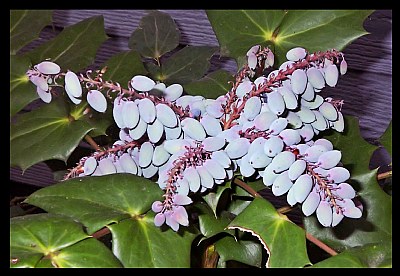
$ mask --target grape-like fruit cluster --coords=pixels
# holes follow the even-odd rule
[[[342,53],[335,50],[311,53],[299,47],[287,51],[287,60],[278,69],[256,78],[256,73],[274,65],[274,56],[271,50],[255,45],[247,53],[248,63],[237,74],[231,90],[216,99],[207,99],[202,96],[185,95],[183,87],[179,84],[167,85],[161,82],[157,83],[146,76],[134,76],[128,84],[128,90],[108,82],[108,89],[118,93],[113,102],[113,118],[120,129],[119,138],[110,148],[82,158],[77,166],[65,178],[102,175],[117,173],[129,173],[148,178],[155,178],[160,188],[165,191],[164,200],[153,202],[152,209],[156,214],[154,222],[158,226],[166,224],[175,231],[189,224],[188,215],[184,206],[192,203],[191,194],[204,192],[231,179],[238,170],[243,177],[261,179],[276,197],[287,193],[288,205],[302,204],[302,211],[307,217],[315,212],[320,223],[327,227],[336,226],[344,217],[359,218],[362,214],[362,209],[354,204],[355,190],[346,182],[350,177],[349,171],[340,164],[341,152],[334,149],[332,143],[325,139],[312,139],[321,132],[330,128],[343,132],[344,120],[341,111],[342,101],[321,97],[320,92],[325,86],[336,87],[339,75],[347,73],[347,65]],[[99,85],[100,78],[79,77],[70,71],[65,74],[65,91],[75,104],[82,93],[80,82],[86,82],[86,87],[97,85],[99,89],[89,89],[86,100],[92,108],[100,112],[106,109],[105,98],[100,91],[106,85]],[[46,61],[29,71],[30,79],[37,85],[41,95],[45,89],[42,79],[48,82],[50,74],[60,74],[54,63]]]

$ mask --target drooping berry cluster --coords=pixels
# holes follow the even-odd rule
[[[105,83],[101,78],[101,72],[94,78],[79,76],[70,71],[63,75],[56,64],[46,60],[27,72],[28,76],[38,87],[38,94],[45,102],[49,102],[47,94],[50,89],[44,85],[50,83],[54,76],[65,78],[65,90],[72,101],[77,104],[82,94],[82,83],[88,89],[87,100],[92,108],[103,113],[107,107],[102,91],[118,93],[113,102],[113,118],[120,129],[119,138],[109,149],[95,152],[91,156],[82,158],[78,164],[65,178],[99,175],[125,172],[149,178],[156,177],[159,187],[165,191],[163,201],[155,201],[151,209],[156,213],[155,225],[160,226],[165,223],[175,231],[189,224],[188,215],[184,207],[192,202],[190,195],[194,193],[202,193],[233,178],[234,173],[238,171],[244,177],[262,178],[264,184],[272,189],[273,194],[277,196],[287,194],[288,205],[302,204],[303,213],[308,216],[315,212],[320,223],[326,227],[335,226],[345,217],[358,218],[362,215],[362,210],[354,204],[355,190],[346,182],[350,176],[349,171],[340,164],[341,154],[327,139],[311,140],[320,132],[330,128],[343,132],[344,120],[341,111],[342,101],[322,97],[319,92],[327,85],[331,87],[336,86],[339,75],[347,73],[347,65],[342,53],[335,50],[311,53],[300,47],[294,48],[287,52],[287,61],[266,76],[258,76],[264,69],[273,66],[274,56],[271,50],[256,45],[247,52],[248,63],[238,73],[230,91],[216,99],[207,99],[202,96],[185,95],[181,84],[164,85],[144,76],[133,76],[126,89],[109,81]]]

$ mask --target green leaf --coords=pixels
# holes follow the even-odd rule
[[[249,232],[258,238],[263,245],[269,256],[266,267],[303,267],[310,264],[307,254],[306,247],[306,238],[305,231],[301,228],[288,220],[285,215],[280,215],[271,203],[261,198],[256,198],[229,224],[228,229],[238,229],[242,231]]]
[[[10,166],[19,166],[23,171],[35,164],[45,160],[56,159],[66,161],[70,155],[82,139],[93,127],[86,122],[79,120],[72,120],[69,116],[68,111],[65,104],[62,100],[58,99],[33,111],[23,114],[17,118],[16,122],[10,126]]]
[[[226,227],[232,220],[226,212],[222,212],[222,214],[217,217],[213,212],[210,207],[202,202],[199,202],[194,206],[196,214],[198,214],[199,224],[199,228],[201,233],[205,238],[209,238],[222,232],[230,233],[231,235],[235,234],[233,230],[227,230]]]
[[[312,268],[339,268],[362,267],[372,268],[383,267],[392,267],[392,249],[391,251],[392,244],[385,243],[381,244],[370,244],[365,246],[353,248],[315,264]],[[386,250],[390,247],[390,251]]]
[[[107,66],[107,71],[103,76],[103,80],[111,80],[120,83],[122,87],[127,88],[129,87],[127,85],[134,75],[146,75],[147,71],[144,67],[139,54],[135,51],[124,51],[114,55],[103,64],[101,68]]]
[[[52,23],[52,10],[10,10],[10,54],[14,54],[23,47],[32,41],[38,38],[40,33],[44,27]]]
[[[105,245],[101,242],[93,238],[89,238],[81,241],[60,251],[57,255],[53,257],[53,261],[57,264],[57,267],[64,268],[107,268],[122,267],[122,265],[119,261]]]
[[[81,225],[69,218],[52,214],[39,214],[25,216],[18,219],[12,219],[10,228],[11,238],[11,247],[10,258],[15,264],[12,263],[12,267],[70,267],[75,268],[84,267],[118,267],[122,266],[108,248],[101,242],[93,238],[88,238],[89,236],[83,232]]]
[[[68,100],[68,105],[70,110],[70,114],[75,120],[79,120],[88,123],[93,129],[87,134],[92,137],[96,137],[102,135],[106,135],[106,131],[114,122],[112,111],[112,107],[111,100],[106,97],[108,106],[106,111],[103,113],[98,112],[92,109],[87,102],[85,96],[82,96],[83,100],[80,104],[76,105],[69,101]],[[86,112],[88,107],[91,112]],[[106,94],[105,91],[102,91],[103,94]]]
[[[253,241],[241,240],[237,240],[231,236],[227,236],[222,238],[215,243],[215,247],[220,257],[219,262],[224,262],[233,260],[256,267],[260,268],[262,259],[262,247],[260,243],[256,243]]]
[[[13,267],[32,267],[39,258],[49,255],[50,258],[54,253],[89,237],[86,233],[84,233],[80,224],[68,218],[52,214],[35,214],[10,219],[10,260],[16,259],[15,264],[11,263]]]
[[[229,191],[231,188],[231,181],[227,182],[222,186],[223,185],[218,185],[215,192],[211,191],[210,191],[206,194],[203,196],[202,196],[204,200],[209,206],[213,212],[216,217],[217,215],[217,208],[221,198],[224,194],[225,191]]]
[[[219,96],[228,93],[232,86],[229,82],[234,80],[233,76],[230,72],[220,69],[207,75],[201,79],[192,82],[187,84],[183,85],[186,92],[191,95],[200,95],[206,98],[211,99],[215,99]]]
[[[191,245],[197,234],[186,230],[175,232],[169,228],[165,231],[155,226],[153,221],[154,217],[154,213],[135,219],[125,220],[119,223],[108,226],[111,231],[113,238],[112,248],[114,253],[125,267],[130,268],[135,267],[158,268],[165,267],[190,268]]]
[[[114,123],[115,123],[112,116],[112,107],[108,105],[107,111],[103,114],[99,113],[95,111],[89,115],[86,115],[79,119],[86,122],[94,128],[87,134],[92,137],[96,137],[102,135],[107,135],[106,130]]]
[[[267,187],[263,182],[262,178],[255,180],[246,180],[246,184],[251,187],[251,188],[257,192],[258,192],[267,188]]]
[[[104,41],[108,38],[104,29],[104,20],[103,16],[94,16],[83,20],[71,26],[66,27],[61,33],[51,40],[44,43],[26,54],[31,59],[33,64],[36,64],[48,58],[52,61],[58,64],[62,68],[74,71],[78,71],[92,64],[93,63],[98,49]]]
[[[156,64],[150,61],[149,62],[145,62],[144,65],[150,76],[153,80],[157,80],[161,81],[163,78],[161,71],[161,67]]]
[[[177,52],[171,56],[162,64],[161,69],[162,77],[161,81],[171,84],[172,83],[179,83],[183,85],[190,82],[197,80],[203,77],[211,65],[209,61],[213,55],[217,51],[217,47],[201,46],[186,46],[186,47]]]
[[[180,32],[172,17],[166,13],[158,11],[152,11],[141,19],[139,26],[132,34],[128,44],[129,48],[134,49],[145,57],[158,59],[160,57],[164,54],[176,48],[179,44]]]
[[[376,178],[377,169],[373,170],[369,170],[369,164],[371,156],[378,147],[369,143],[362,138],[359,128],[359,120],[355,117],[349,116],[345,116],[345,129],[344,133],[333,133],[324,137],[332,141],[334,147],[342,151],[342,162],[344,166],[349,169],[351,176],[349,182],[355,189],[363,206],[363,213],[362,217],[358,219],[344,218],[342,222],[337,226],[333,228],[323,228],[317,221],[314,215],[304,219],[305,230],[328,245],[340,252],[350,248],[375,243],[392,242],[392,197],[385,193],[379,185]],[[383,255],[388,252],[382,252]]]
[[[392,122],[391,120],[386,130],[383,134],[379,139],[379,140],[383,147],[387,150],[391,157],[392,155]]]
[[[232,186],[232,199],[228,206],[227,210],[233,214],[237,215],[239,214],[252,202],[253,198],[252,194],[236,183],[235,179],[237,179],[237,181],[243,181],[243,177],[239,174],[236,174],[236,175],[231,182],[235,184],[237,184]],[[244,183],[254,190],[257,191],[261,190],[266,188],[267,187],[263,184],[262,180],[250,181],[246,180],[248,181]]]
[[[239,57],[243,57],[252,46],[257,45],[267,46],[271,48],[275,55],[275,61],[278,65],[286,60],[286,52],[290,49],[299,46],[306,48],[309,52],[320,51],[334,48],[338,50],[342,50],[350,43],[361,36],[367,34],[363,27],[363,23],[366,17],[373,12],[370,10],[207,10],[206,12],[221,47],[221,55],[232,57],[238,61]]]
[[[235,189],[234,187],[234,193],[232,196],[232,200],[229,205],[227,210],[233,214],[237,215],[239,214],[252,202],[253,198],[249,196],[249,193],[248,193],[241,188],[236,187]]]
[[[130,174],[120,173],[111,175],[74,178],[39,190],[30,195],[24,202],[37,206],[48,212],[66,215],[71,217],[79,221],[87,227],[87,232],[91,234],[105,226],[111,223],[115,223],[127,218],[133,217],[138,220],[151,209],[152,203],[156,200],[160,200],[163,193],[155,183],[145,178]]]
[[[36,86],[31,83],[26,73],[29,68],[30,68],[31,64],[30,60],[28,58],[14,55],[10,55],[10,117],[14,115],[21,110],[28,104],[34,100],[40,98],[36,92]]]

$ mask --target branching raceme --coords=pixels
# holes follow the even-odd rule
[[[286,55],[287,59],[277,70],[264,74],[274,63],[274,56],[271,50],[256,45],[247,52],[247,63],[238,72],[229,92],[215,99],[207,99],[202,96],[185,95],[183,87],[179,84],[166,85],[141,75],[134,76],[128,84],[128,89],[122,88],[121,84],[102,80],[105,69],[78,75],[71,71],[63,73],[58,65],[50,61],[42,61],[27,72],[28,77],[37,87],[37,93],[44,102],[51,102],[54,87],[63,86],[71,101],[76,104],[80,103],[84,94],[90,107],[99,112],[106,112],[108,98],[113,104],[113,119],[120,129],[119,138],[111,147],[94,152],[91,156],[83,157],[75,167],[66,175],[64,179],[119,173],[129,173],[157,180],[159,187],[165,191],[163,200],[153,202],[152,209],[156,214],[154,222],[157,227],[166,224],[176,232],[180,226],[188,226],[189,220],[185,206],[192,203],[191,194],[205,192],[233,178],[235,172],[239,172],[243,177],[259,179],[277,196],[287,194],[287,201],[290,206],[301,204],[304,215],[309,216],[315,213],[320,223],[326,227],[335,227],[344,217],[359,218],[362,214],[362,206],[357,203],[355,190],[346,182],[350,177],[349,171],[340,164],[341,152],[335,149],[330,141],[322,138],[312,139],[319,133],[331,128],[342,133],[344,127],[344,119],[341,111],[342,101],[330,98],[324,99],[319,92],[326,86],[335,87],[339,77],[347,72],[347,64],[342,53],[335,50],[311,53],[299,47],[289,50]],[[64,85],[58,84],[58,80],[64,80]]]

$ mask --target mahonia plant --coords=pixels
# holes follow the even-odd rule
[[[344,132],[344,120],[341,110],[343,101],[331,98],[323,98],[320,92],[326,86],[335,87],[339,77],[347,72],[347,65],[343,53],[334,49],[312,53],[301,47],[294,47],[286,53],[287,60],[276,70],[266,73],[274,64],[274,54],[270,49],[255,45],[246,53],[247,63],[237,73],[231,88],[226,94],[214,99],[207,99],[202,96],[186,95],[181,84],[177,83],[169,85],[155,81],[146,76],[134,75],[128,84],[128,89],[122,88],[119,83],[102,79],[106,69],[77,74],[71,71],[61,72],[60,66],[49,60],[43,61],[27,71],[28,78],[36,85],[39,97],[47,104],[52,100],[52,89],[62,86],[73,104],[80,104],[85,93],[89,106],[98,112],[105,112],[107,108],[107,99],[113,102],[113,119],[120,130],[119,139],[111,146],[84,157],[65,175],[64,180],[77,177],[97,176],[118,173],[129,173],[147,178],[158,178],[157,183],[164,192],[163,199],[153,202],[152,209],[156,214],[154,220],[156,226],[167,225],[175,231],[190,224],[186,207],[193,202],[191,195],[205,192],[232,179],[239,172],[243,177],[261,179],[276,197],[286,194],[287,202],[290,206],[301,204],[304,215],[309,216],[315,213],[319,222],[326,227],[335,227],[345,218],[361,218],[363,206],[353,201],[357,194],[353,187],[347,182],[351,174],[341,163],[341,151],[334,149],[330,141],[324,138],[314,139],[318,134],[328,129]]]

